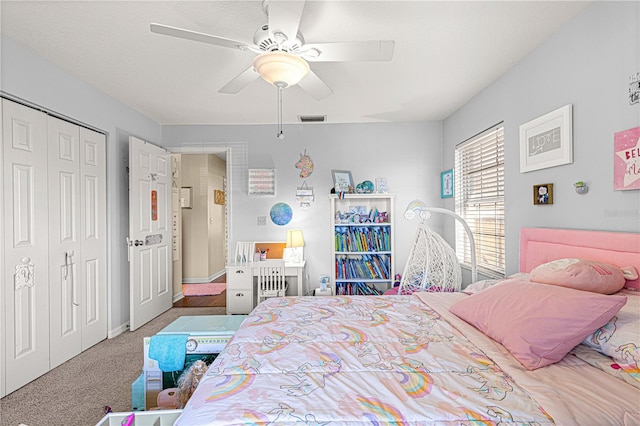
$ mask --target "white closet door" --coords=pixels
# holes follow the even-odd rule
[[[107,338],[107,293],[106,212],[106,139],[105,135],[80,127],[80,201],[81,205],[80,236],[82,251],[81,259],[83,266],[84,274],[81,278],[83,298],[81,319],[82,325],[82,351]]]
[[[5,326],[2,335],[5,340],[5,390],[8,394],[49,370],[49,318],[48,225],[46,116],[42,113],[3,99],[3,163],[4,257],[1,283],[4,287],[4,300]]]
[[[79,353],[82,347],[81,332],[82,277],[85,275],[84,266],[81,261],[82,249],[79,236],[80,232],[80,199],[79,195],[80,175],[80,159],[79,126],[48,116],[49,168],[49,221],[50,297],[50,368],[54,368]]]
[[[101,134],[49,116],[48,121],[49,151],[49,193],[50,213],[49,220],[51,307],[51,344],[50,368],[53,368],[107,337],[106,240],[106,188],[105,137]]]

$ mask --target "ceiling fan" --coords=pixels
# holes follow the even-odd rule
[[[395,42],[387,40],[316,43],[306,43],[302,34],[298,29],[305,2],[301,1],[264,0],[262,4],[263,9],[269,21],[257,29],[254,34],[252,43],[233,40],[217,36],[155,23],[151,23],[151,32],[235,49],[257,53],[252,65],[221,88],[218,92],[233,94],[237,93],[250,83],[261,77],[280,89],[297,84],[318,101],[334,93],[309,67],[308,62],[377,61],[388,61],[392,59]]]

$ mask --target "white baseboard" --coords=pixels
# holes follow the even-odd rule
[[[183,276],[182,282],[186,284],[195,283],[208,283],[220,277],[226,273],[226,270],[222,270],[207,277],[185,278]]]
[[[184,296],[182,292],[179,293],[174,295],[173,298],[173,303],[174,303],[184,298]]]
[[[129,330],[129,324],[128,322],[126,323],[121,325],[115,329],[109,330],[108,333],[107,338],[110,339],[115,337]]]

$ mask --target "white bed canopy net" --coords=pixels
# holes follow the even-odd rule
[[[475,254],[475,245],[472,233],[464,219],[452,211],[444,209],[419,205],[405,211],[405,218],[412,219],[418,211],[423,221],[418,226],[412,247],[404,269],[397,294],[408,294],[418,291],[435,291],[444,292],[461,291],[462,275],[461,267],[454,249],[438,234],[429,228],[425,223],[426,219],[430,218],[432,212],[437,212],[452,216],[463,225],[471,243],[472,281],[477,281]]]

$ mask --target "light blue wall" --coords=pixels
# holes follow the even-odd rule
[[[7,39],[2,37],[0,89],[4,92],[65,115],[107,132],[107,187],[109,247],[109,326],[112,333],[122,332],[129,319],[129,289],[127,253],[124,241],[128,233],[127,144],[130,135],[165,146],[214,144],[233,147],[234,172],[232,240],[283,239],[285,228],[299,226],[305,230],[310,281],[315,284],[319,275],[328,273],[330,262],[329,205],[327,196],[331,185],[331,169],[351,170],[355,181],[387,177],[391,192],[396,193],[397,234],[397,270],[402,271],[416,223],[407,221],[400,216],[409,202],[416,198],[436,206],[442,205],[439,195],[439,172],[452,167],[455,145],[497,122],[505,121],[506,155],[507,272],[514,272],[517,268],[519,229],[524,226],[537,226],[640,231],[640,191],[612,191],[612,133],[640,125],[640,105],[629,106],[627,101],[628,77],[640,70],[640,5],[636,2],[596,2],[493,84],[442,123],[311,124],[286,126],[284,142],[275,138],[275,126],[161,126]],[[568,103],[574,106],[574,164],[519,174],[518,125]],[[246,194],[246,167],[275,167],[278,175],[277,197],[269,199],[249,198]],[[316,199],[309,210],[302,211],[295,202],[295,188],[303,183],[294,165],[305,148],[315,163],[316,170],[307,182],[315,191]],[[265,227],[257,227],[256,216],[267,216],[274,201],[284,201],[294,206],[294,218],[289,227],[278,227],[270,223]],[[555,205],[533,207],[531,199],[532,184],[554,182]],[[573,191],[572,182],[584,179],[592,187],[588,195],[580,196]],[[447,235],[451,239],[452,227],[445,222]],[[453,201],[446,200],[444,207],[453,208]]]
[[[640,232],[640,190],[613,191],[613,134],[640,125],[640,105],[628,105],[629,77],[640,71],[640,2],[595,2],[495,82],[444,121],[444,168],[452,167],[456,145],[492,125],[504,120],[505,138],[505,177],[506,251],[507,273],[518,272],[519,233],[520,227],[539,227],[631,231]],[[524,173],[519,172],[519,125],[567,104],[573,104],[573,148],[574,160],[572,164]],[[532,205],[532,186],[540,183],[554,183],[554,204],[546,206]],[[586,181],[590,187],[588,195],[576,195],[572,184],[580,180]],[[453,201],[446,200],[445,207],[454,208]],[[454,233],[449,227],[446,232],[449,240]]]
[[[128,159],[128,137],[132,135],[153,143],[160,143],[161,126],[147,117],[106,95],[6,38],[2,38],[0,61],[1,65],[0,88],[2,92],[79,121],[107,133],[107,162],[108,250],[109,310],[109,333],[114,334],[124,330],[129,318],[129,284],[127,253],[125,239],[128,234],[128,177],[126,168]]]
[[[231,256],[237,241],[284,241],[287,229],[299,228],[303,230],[310,288],[317,286],[320,276],[329,275],[333,266],[331,255],[332,234],[330,228],[329,192],[333,184],[331,170],[351,170],[355,183],[382,177],[387,177],[390,192],[396,194],[395,216],[396,220],[396,271],[402,272],[418,220],[409,222],[401,216],[410,201],[417,198],[431,205],[441,206],[438,177],[441,170],[442,127],[440,122],[406,123],[332,124],[304,124],[284,126],[285,140],[276,139],[276,125],[232,126],[163,126],[162,145],[166,147],[231,146],[233,170],[230,202],[232,207]],[[276,197],[249,197],[247,193],[247,168],[275,168],[277,176]],[[287,202],[293,209],[293,220],[286,226],[275,225],[269,218],[270,208],[277,202]],[[301,209],[295,198],[296,189],[305,182],[314,190],[315,200],[307,210]],[[294,165],[306,151],[314,163],[314,171],[307,179],[302,179]],[[267,216],[267,226],[257,226],[257,216]]]
[[[73,76],[7,39],[2,38],[0,90],[6,94],[72,118],[107,133],[107,167],[109,310],[109,334],[114,335],[126,329],[129,318],[129,283],[127,253],[125,239],[128,234],[128,136],[134,136],[162,146],[199,145],[209,143],[232,147],[233,211],[231,234],[233,240],[284,240],[285,230],[296,226],[304,229],[306,244],[305,255],[309,262],[308,273],[311,283],[316,283],[319,276],[328,274],[331,266],[330,257],[329,209],[328,194],[332,185],[330,169],[350,169],[356,182],[386,176],[390,190],[397,194],[396,206],[398,231],[396,267],[402,271],[416,223],[405,222],[400,216],[410,200],[417,198],[434,205],[439,205],[439,181],[430,176],[438,176],[441,168],[442,123],[398,123],[326,125],[308,125],[285,126],[286,137],[284,142],[275,138],[276,126],[162,126],[84,83]],[[254,167],[276,168],[278,178],[277,197],[268,199],[248,198],[246,188],[246,168]],[[303,183],[294,165],[305,148],[315,163],[315,170],[306,183],[315,190],[316,199],[308,210],[302,211],[295,202],[295,189]],[[268,216],[270,207],[277,201],[284,201],[294,207],[294,219],[288,227],[279,227],[268,221],[266,227],[257,227],[257,216]]]

